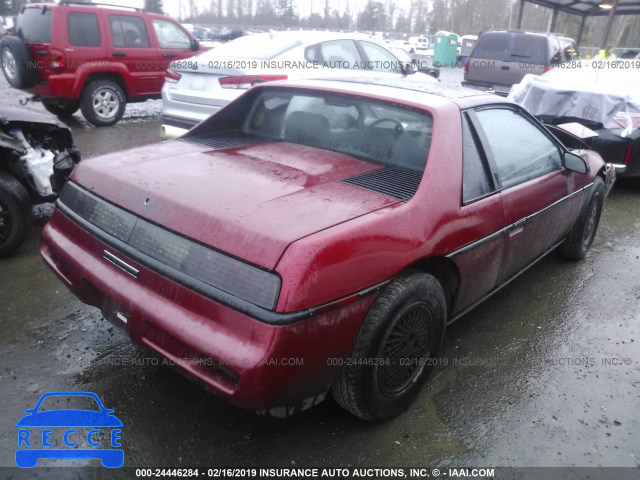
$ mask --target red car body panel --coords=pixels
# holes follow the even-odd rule
[[[160,96],[166,70],[171,62],[191,57],[207,49],[202,47],[197,50],[160,48],[152,22],[154,18],[173,23],[192,39],[195,38],[182,27],[179,23],[167,16],[128,9],[119,9],[115,6],[108,9],[78,4],[63,5],[53,4],[28,4],[26,8],[51,8],[52,38],[50,43],[28,43],[33,60],[38,64],[37,72],[40,80],[29,92],[45,98],[68,100],[79,100],[88,80],[94,76],[114,76],[120,80],[125,90],[128,101]],[[123,15],[143,19],[146,28],[150,45],[144,48],[113,47],[108,19],[108,15]],[[97,15],[101,42],[101,46],[75,46],[70,43],[67,26],[69,13],[88,13]],[[54,52],[63,57],[64,69],[52,71],[51,64]]]
[[[455,318],[556,245],[568,234],[585,199],[584,191],[605,168],[601,158],[593,152],[580,152],[592,169],[586,176],[562,169],[463,206],[462,199],[462,108],[504,102],[483,94],[455,100],[434,95],[417,98],[409,91],[392,98],[387,90],[322,83],[322,89],[403,103],[429,112],[433,119],[433,136],[422,181],[413,198],[404,202],[339,180],[382,167],[346,155],[287,142],[273,142],[214,151],[202,144],[176,141],[116,153],[86,161],[74,172],[71,181],[128,211],[237,258],[275,272],[282,282],[274,315],[303,314],[293,323],[273,325],[195,292],[163,276],[91,235],[58,209],[44,230],[41,251],[46,262],[83,301],[102,308],[106,318],[127,330],[131,337],[167,358],[208,357],[227,365],[235,379],[215,368],[178,362],[180,369],[235,404],[256,410],[312,399],[326,390],[340,372],[330,361],[347,357],[378,289],[401,272],[438,263],[454,272],[448,319]],[[104,251],[110,251],[141,272],[138,280],[103,260]],[[277,367],[267,363],[274,358],[303,358],[303,365]],[[121,312],[128,320],[124,326],[114,312]],[[312,81],[295,88],[318,88]],[[280,88],[284,84],[274,83],[257,88]],[[520,230],[516,222],[527,219]]]

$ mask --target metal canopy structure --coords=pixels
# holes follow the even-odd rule
[[[582,17],[577,43],[580,44],[585,22],[587,17],[608,16],[608,19],[602,44],[603,49],[606,46],[612,22],[616,15],[640,15],[640,0],[520,0],[520,6],[518,18],[518,28],[522,29],[522,23],[524,8],[526,2],[543,6],[553,10],[550,26],[550,31],[554,31],[557,16],[560,11],[570,14]]]

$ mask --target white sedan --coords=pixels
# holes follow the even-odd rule
[[[412,65],[386,47],[365,35],[345,33],[305,31],[285,31],[250,35],[235,40],[186,60],[173,62],[167,73],[162,93],[162,127],[161,134],[163,138],[175,138],[210,116],[253,85],[266,81],[304,78],[313,79],[367,77],[389,79],[403,79],[410,76],[410,81],[428,84],[438,83],[432,76],[417,72]]]

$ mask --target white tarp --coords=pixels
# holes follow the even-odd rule
[[[542,76],[527,74],[520,83],[513,86],[508,97],[522,106],[535,116],[544,115],[556,117],[574,117],[599,122],[624,138],[640,127],[640,68],[630,68],[640,66],[639,62],[622,60],[616,63],[619,68],[597,68],[603,63],[584,61],[574,64],[573,68],[556,67]]]

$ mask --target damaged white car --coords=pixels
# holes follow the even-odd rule
[[[22,243],[31,224],[32,205],[54,201],[59,191],[69,176],[74,166],[80,159],[79,151],[74,145],[70,130],[50,117],[21,109],[3,106],[0,116],[0,259],[13,253]]]

